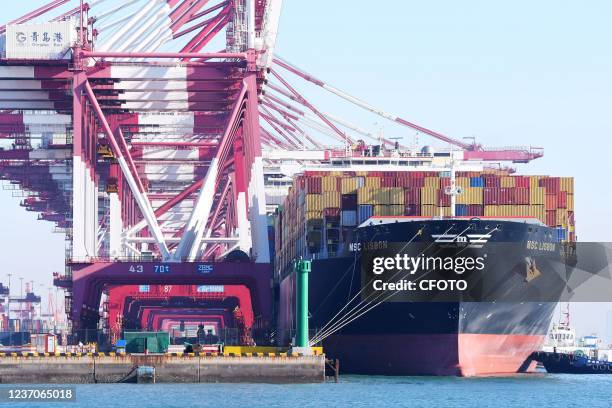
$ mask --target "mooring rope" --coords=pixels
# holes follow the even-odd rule
[[[384,292],[379,293],[376,297],[363,306],[359,307],[359,310],[352,309],[352,312],[346,314],[337,322],[332,326],[320,331],[310,342],[310,345],[318,343],[322,341],[326,338],[370,311],[379,305],[385,302],[398,293],[397,291],[394,291],[383,299],[365,310],[363,309],[365,308],[380,297]],[[424,277],[435,269],[431,269],[420,276]],[[487,233],[491,234],[499,229],[496,227]],[[422,254],[436,242],[434,241],[420,254]],[[410,273],[406,273],[400,280],[404,279],[410,275]],[[459,235],[471,228],[469,227],[462,231]],[[398,275],[401,272],[397,272],[391,279]],[[400,251],[404,249],[409,244],[406,244]],[[453,227],[451,226],[445,233]],[[460,251],[462,252],[467,248],[465,248]]]

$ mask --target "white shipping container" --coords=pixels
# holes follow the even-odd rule
[[[66,59],[71,58],[70,49],[75,43],[76,37],[76,30],[75,25],[71,22],[56,22],[37,24],[17,24],[7,25],[6,32],[6,59],[41,59],[45,60]]]

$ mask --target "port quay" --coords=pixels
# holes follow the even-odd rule
[[[24,233],[32,236],[29,252],[2,251],[11,264],[0,276],[0,401],[79,401],[85,390],[134,390],[131,399],[153,386],[163,395],[186,395],[195,406],[200,398],[183,387],[242,383],[261,395],[283,389],[288,401],[277,395],[274,403],[300,405],[299,395],[310,387],[395,387],[399,378],[414,377],[456,381],[458,377],[548,379],[552,376],[612,373],[612,347],[580,325],[576,332],[569,302],[607,304],[612,288],[608,260],[612,258],[612,244],[578,240],[579,233],[593,238],[593,217],[602,207],[599,199],[586,203],[584,169],[545,160],[567,160],[567,148],[547,137],[516,136],[517,144],[435,129],[453,129],[442,113],[419,124],[428,101],[423,100],[419,115],[398,104],[399,99],[361,98],[345,84],[379,58],[364,44],[360,63],[340,87],[328,82],[324,59],[311,66],[306,48],[285,57],[285,36],[299,29],[281,24],[286,11],[304,4],[284,0],[27,0],[0,20],[0,213],[30,217],[31,223],[4,219],[15,228],[0,229],[0,247],[12,248]],[[43,261],[49,253],[33,224],[51,229],[62,261]],[[409,94],[407,89],[369,84],[379,92]],[[357,21],[346,8],[334,23]],[[393,67],[396,72],[408,60],[398,51]],[[359,405],[358,394],[348,391],[342,397]],[[599,215],[603,228],[611,217]],[[389,9],[413,6],[385,4]]]

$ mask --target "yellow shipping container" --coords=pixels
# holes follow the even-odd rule
[[[499,216],[498,212],[499,210],[499,206],[493,205],[485,205],[484,208],[484,216],[488,217],[492,217]]]
[[[375,202],[372,204],[385,205],[389,205],[390,203],[389,196],[390,198],[390,187],[382,187],[375,189],[373,193],[374,199]]]
[[[390,188],[389,189],[389,204],[394,205],[404,205],[404,189],[401,187],[392,187]]]
[[[545,198],[545,188],[543,187],[530,187],[530,204],[534,205],[541,205],[546,203]]]
[[[421,215],[427,217],[431,217],[439,215],[439,212],[436,212],[437,206],[428,204],[425,204],[421,205]]]
[[[380,186],[380,178],[378,177],[366,177],[365,180],[365,186],[368,187],[372,187],[379,188]]]
[[[539,180],[545,177],[541,176],[530,176],[530,189],[539,188]]]
[[[425,177],[424,180],[424,186],[427,187],[431,187],[436,189],[440,188],[440,178],[438,177]]]
[[[502,188],[508,188],[515,187],[515,178],[511,176],[502,176],[500,179],[500,184]]]
[[[309,211],[322,211],[322,195],[318,194],[306,194],[305,198],[306,210]]]
[[[375,205],[373,209],[373,214],[376,216],[402,216],[404,212],[404,205]]]
[[[387,205],[374,205],[373,208],[373,215],[376,216],[384,216],[388,215]]]
[[[358,180],[355,176],[350,178],[342,178],[341,181],[341,193],[344,194],[353,194],[357,191],[358,185]]]
[[[558,208],[556,211],[556,225],[568,226],[568,214],[567,209],[562,209]]]
[[[462,188],[462,193],[457,196],[456,201],[457,204],[465,204],[467,205],[472,204],[476,204],[483,205],[483,188],[473,187]]]
[[[390,217],[391,216],[400,216],[404,215],[404,212],[405,208],[403,204],[401,205],[388,205],[389,209],[388,209]]]
[[[429,187],[422,187],[421,190],[421,204],[424,205],[435,205],[437,201],[437,188]]]
[[[560,190],[572,194],[574,193],[574,179],[571,177],[561,177],[560,180]]]
[[[546,213],[545,206],[543,205],[531,205],[527,207],[529,208],[529,213],[528,215],[531,217],[534,217],[538,219],[544,223],[546,222]]]
[[[377,189],[378,188],[365,186],[366,187],[362,187],[357,190],[358,202],[360,204],[375,204],[376,199],[375,201],[374,193]]]
[[[325,176],[323,177],[322,178],[322,189],[324,192],[327,191],[337,191],[337,184],[336,177],[332,176]]]
[[[305,217],[307,221],[314,220],[321,220],[322,218],[322,212],[320,211],[306,211],[305,216]]]
[[[421,205],[421,215],[427,217],[439,217],[442,212],[443,217],[444,216],[450,216],[451,212],[450,207],[441,207],[434,205]]]
[[[530,206],[528,205],[517,205],[513,207],[516,207],[514,211],[515,211],[517,216],[521,216],[528,217],[530,216]]]
[[[456,186],[459,186],[465,189],[470,187],[470,178],[468,177],[456,177]]]
[[[570,211],[574,211],[574,194],[567,193],[567,210]]]
[[[341,196],[340,192],[334,191],[324,191],[323,195],[323,208],[340,208]]]

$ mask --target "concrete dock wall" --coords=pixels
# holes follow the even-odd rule
[[[76,356],[8,356],[0,357],[0,383],[69,383],[73,384],[86,383],[112,383],[120,381],[133,371],[136,366],[155,366],[155,381],[163,383],[245,382],[292,383],[315,383],[324,381],[325,359],[324,355],[308,356],[218,356],[196,355],[175,356],[167,355],[94,355]]]

